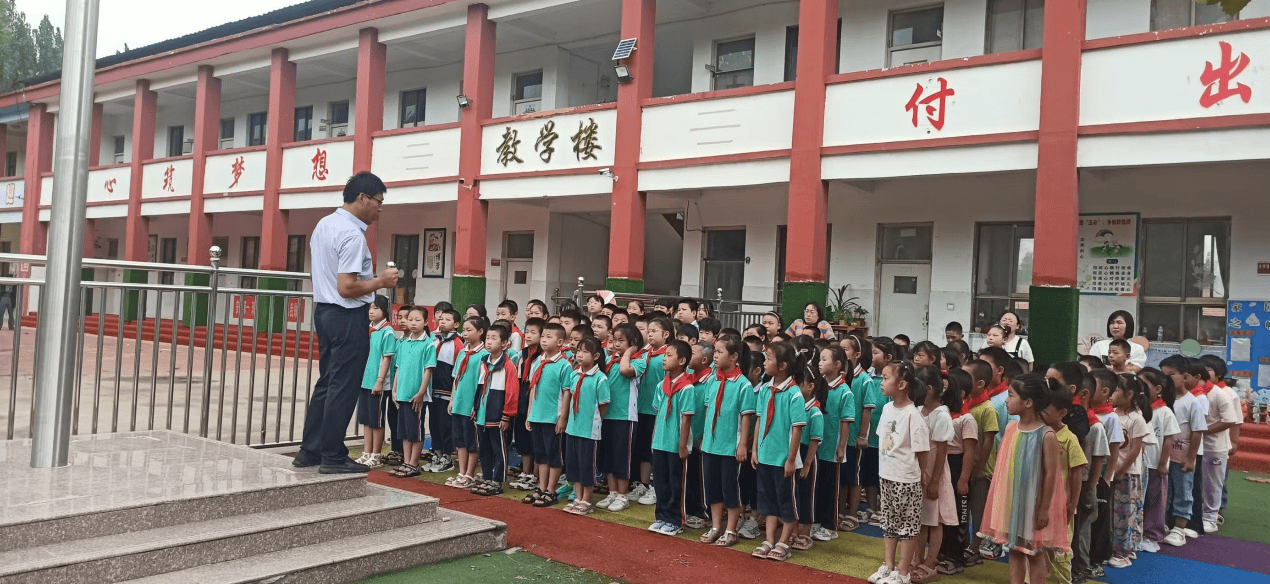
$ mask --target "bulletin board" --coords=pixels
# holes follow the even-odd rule
[[[1227,360],[1231,377],[1248,379],[1259,403],[1270,403],[1270,301],[1260,300],[1229,300],[1227,312]]]

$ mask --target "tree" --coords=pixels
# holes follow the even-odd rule
[[[60,29],[54,27],[46,15],[36,30],[28,25],[25,13],[16,10],[11,0],[0,0],[0,93],[9,92],[19,88],[23,80],[60,70],[62,64],[63,38]]]
[[[1238,15],[1240,11],[1250,3],[1250,0],[1194,0],[1198,3],[1209,5],[1220,5],[1223,11],[1233,18]]]
[[[34,32],[34,42],[37,53],[36,70],[41,74],[60,70],[62,66],[63,48],[63,38],[60,28],[55,28],[46,14]]]

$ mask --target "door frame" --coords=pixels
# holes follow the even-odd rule
[[[523,235],[528,234],[534,238],[534,244],[531,253],[538,243],[535,230],[507,230],[502,233],[500,237],[501,241],[500,260],[500,273],[501,283],[500,298],[507,298],[507,288],[509,281],[509,261],[529,261],[531,266],[528,280],[532,298],[533,269],[537,266],[535,263],[537,258],[533,255],[528,258],[508,258],[508,248],[509,236],[514,235]],[[522,312],[526,307],[520,306]]]
[[[880,332],[881,328],[882,274],[883,266],[887,264],[897,264],[916,265],[925,264],[931,266],[931,275],[927,280],[928,289],[932,286],[933,272],[934,222],[900,222],[896,223],[877,223],[875,233],[875,259],[873,313],[874,318],[871,329]],[[930,227],[932,235],[931,241],[930,260],[884,260],[882,255],[883,251],[883,234],[886,227]],[[928,297],[926,321],[928,330],[929,326],[930,307],[929,300],[930,289],[927,293]]]

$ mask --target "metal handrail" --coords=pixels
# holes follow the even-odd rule
[[[202,266],[185,264],[175,264],[151,262],[141,262],[107,259],[95,259],[85,258],[80,265],[85,268],[128,269],[151,271],[208,274],[218,273],[226,275],[268,277],[286,279],[307,279],[311,277],[310,273],[239,268]],[[8,253],[0,253],[0,262],[11,263],[27,263],[35,265],[47,265],[47,257],[39,255]],[[219,250],[216,246],[212,247]]]

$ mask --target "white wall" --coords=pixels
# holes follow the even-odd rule
[[[349,104],[348,127],[348,135],[352,136],[356,129],[355,124],[356,101],[355,96],[355,80],[350,78],[349,80],[306,87],[297,88],[295,103],[296,108],[308,106],[312,106],[312,140],[327,138],[327,132],[319,129],[323,126],[322,119],[329,119],[329,103],[347,100]]]
[[[124,135],[124,147],[122,163],[131,162],[132,146],[132,115],[119,115],[103,114],[101,124],[100,164],[105,165],[115,164],[114,157],[114,136]]]
[[[704,280],[705,230],[714,229],[746,229],[746,254],[750,261],[745,267],[743,290],[741,296],[743,300],[770,301],[775,299],[777,226],[785,223],[787,212],[787,190],[783,185],[740,189],[725,189],[703,193],[700,198],[687,203],[680,293],[685,296],[701,297]],[[704,296],[713,297],[715,292],[711,291]]]
[[[400,99],[402,91],[426,88],[424,119],[426,125],[450,123],[459,121],[459,110],[456,97],[460,92],[462,73],[462,63],[434,67],[391,71],[386,74],[384,118],[383,128],[388,129],[400,128]]]
[[[184,126],[183,140],[192,140],[194,136],[194,100],[163,93],[160,93],[156,113],[155,137],[153,158],[161,158],[168,157],[168,130],[170,126]],[[105,141],[105,136],[103,131],[103,141]]]

